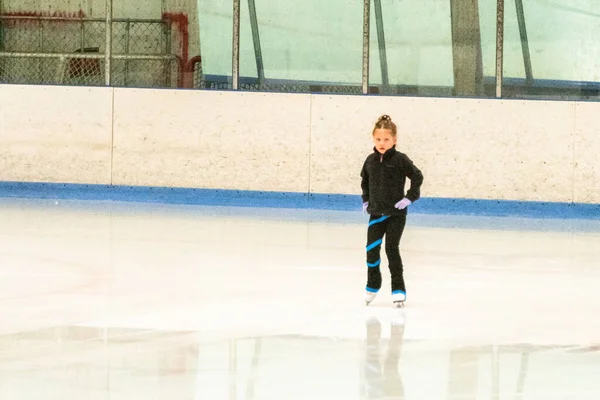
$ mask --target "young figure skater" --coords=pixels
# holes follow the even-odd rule
[[[385,249],[391,275],[392,302],[399,307],[403,305],[406,298],[406,289],[403,274],[403,266],[399,250],[399,244],[406,223],[407,207],[420,198],[420,188],[423,182],[423,174],[406,155],[396,150],[397,132],[397,127],[388,115],[382,115],[376,123],[372,133],[374,145],[373,153],[366,158],[361,173],[363,210],[370,215],[367,234],[366,256],[368,271],[365,299],[367,305],[374,299],[382,285],[382,278],[380,268],[381,261],[380,252],[383,238],[385,235]],[[410,188],[405,195],[405,184],[407,176],[411,182]]]

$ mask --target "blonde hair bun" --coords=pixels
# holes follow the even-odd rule
[[[392,120],[390,116],[386,114],[380,116],[376,123],[374,127],[373,132],[373,134],[376,129],[387,129],[391,130],[393,138],[394,137],[396,137],[397,133],[397,129],[396,125]]]

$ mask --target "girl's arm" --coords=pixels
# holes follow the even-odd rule
[[[362,180],[361,183],[362,195],[362,199],[363,203],[368,202],[369,200],[369,179],[368,172],[366,166],[366,162],[365,162],[361,171],[361,176]]]
[[[419,168],[415,166],[413,162],[406,156],[404,162],[404,167],[406,176],[411,180],[411,185],[405,197],[409,199],[413,203],[420,198],[420,188],[423,182],[424,178],[422,173]]]

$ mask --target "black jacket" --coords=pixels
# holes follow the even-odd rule
[[[420,198],[420,188],[423,182],[423,174],[404,153],[398,152],[394,146],[382,155],[374,148],[374,152],[366,158],[361,173],[362,200],[369,203],[367,210],[369,214],[380,215],[397,215],[406,214],[407,209],[399,210],[394,207],[396,203],[405,197],[414,202]],[[410,188],[406,194],[404,190],[407,176],[411,182]]]

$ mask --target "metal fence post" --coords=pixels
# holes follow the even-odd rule
[[[126,33],[125,46],[125,54],[129,54],[130,52],[130,40],[131,22],[129,19],[126,24],[126,29],[125,35]],[[129,60],[125,61],[124,81],[124,85],[127,86],[129,81]]]
[[[524,12],[523,1],[521,0],[515,0],[516,7],[517,13],[517,17],[521,41],[521,45],[523,54],[524,64],[526,78],[526,82],[529,84],[533,79],[531,59],[528,40],[527,31]]]
[[[389,85],[389,78],[387,58],[385,35],[383,19],[383,14],[381,0],[374,0],[374,5],[376,25],[378,41],[380,62],[381,69],[382,83],[382,92],[384,93],[388,91]]]
[[[112,0],[105,0],[105,10],[106,14],[105,29],[106,33],[105,54],[105,85],[110,87],[111,83],[111,69],[112,47]]]
[[[239,52],[240,42],[240,0],[233,0],[233,32],[232,55],[232,89],[237,90],[239,86],[239,64],[240,56]]]
[[[370,25],[370,0],[364,0],[363,23],[363,47],[362,70],[362,94],[368,94],[369,90],[369,67]]]
[[[496,98],[501,98],[502,96],[503,66],[503,53],[504,31],[504,0],[497,0],[497,19],[496,42]]]
[[[257,67],[257,73],[259,88],[264,84],[265,78],[263,60],[260,40],[259,29],[257,19],[257,13],[256,9],[255,0],[248,0],[249,11],[250,15],[250,20],[252,32],[255,54],[256,63]]]

